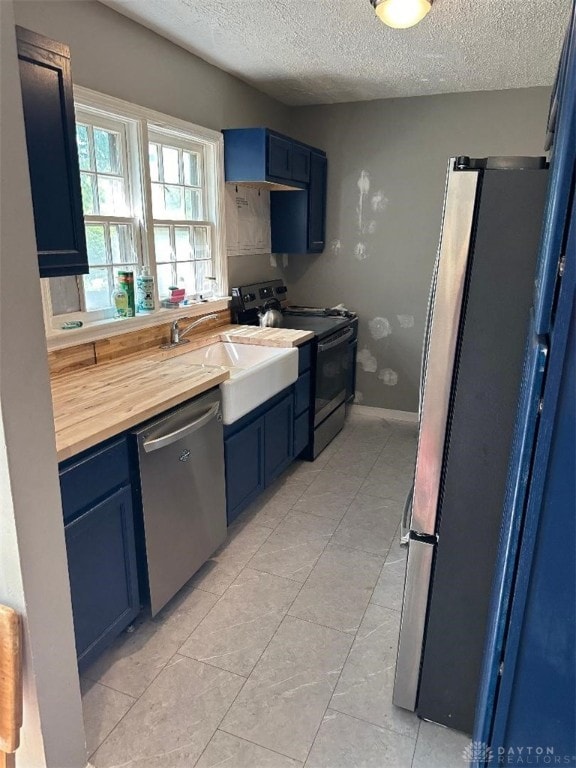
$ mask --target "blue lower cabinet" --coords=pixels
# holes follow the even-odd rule
[[[283,472],[292,461],[294,455],[293,440],[294,402],[293,392],[286,396],[265,414],[264,455],[265,481],[266,487]]]
[[[264,432],[265,418],[261,416],[241,429],[235,434],[225,439],[226,496],[227,500],[227,511],[228,525],[232,522],[248,504],[258,496],[265,486],[264,477]]]
[[[307,410],[294,420],[294,456],[297,457],[305,450],[309,443],[310,435],[310,420],[309,411]]]
[[[225,427],[224,437],[226,476],[227,519],[229,526],[249,504],[288,467],[294,457],[294,387],[291,386],[233,424]]]
[[[300,375],[295,385],[295,416],[298,416],[306,410],[310,408],[311,380],[310,370]]]
[[[80,671],[99,655],[105,647],[133,621],[140,611],[135,546],[131,486],[124,486],[95,506],[86,511],[65,527],[65,531],[78,663]]]

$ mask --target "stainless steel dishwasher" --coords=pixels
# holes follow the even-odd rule
[[[225,485],[223,435],[220,391],[216,389],[154,421],[148,423],[133,433],[137,440],[151,611],[153,617],[209,558],[226,537]]]

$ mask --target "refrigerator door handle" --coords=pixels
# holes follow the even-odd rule
[[[393,696],[393,704],[413,712],[416,707],[428,598],[435,544],[434,541],[426,541],[410,538],[398,650]]]

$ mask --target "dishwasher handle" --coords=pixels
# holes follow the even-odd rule
[[[142,446],[146,453],[152,452],[168,446],[189,435],[200,429],[208,423],[214,418],[219,415],[220,403],[216,402],[198,418],[186,425],[174,431],[160,437],[150,440],[144,441]]]

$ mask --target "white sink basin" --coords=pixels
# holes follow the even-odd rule
[[[213,367],[217,366],[227,368],[230,372],[231,379],[221,383],[223,418],[224,425],[233,423],[297,380],[298,374],[298,352],[296,348],[285,349],[243,344],[225,343],[218,343],[186,353],[186,360],[193,364]]]

